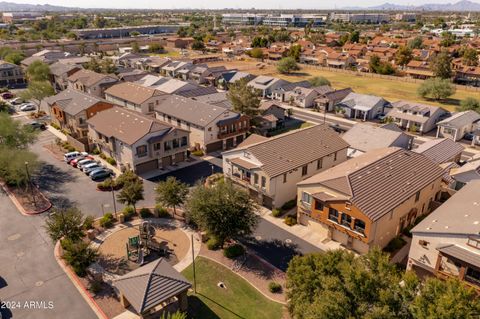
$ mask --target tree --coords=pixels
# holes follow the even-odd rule
[[[435,100],[439,100],[447,98],[455,93],[455,88],[448,79],[432,78],[425,81],[418,87],[417,92],[418,95],[423,98],[431,98]]]
[[[98,58],[93,57],[85,64],[84,68],[99,73],[103,70],[102,69],[97,59]]]
[[[185,184],[179,181],[173,176],[169,176],[166,180],[159,182],[156,188],[157,198],[156,196],[156,201],[168,207],[172,207],[175,215],[176,215],[176,207],[183,204],[185,200],[188,193],[188,186]]]
[[[101,72],[107,74],[112,74],[116,72],[117,72],[117,68],[114,63],[112,59],[108,58],[106,58],[102,60],[101,65]]]
[[[154,53],[163,53],[164,51],[164,47],[158,43],[152,43],[147,47],[149,48],[149,52]]]
[[[478,57],[477,50],[473,48],[466,47],[463,49],[462,60],[463,64],[467,65],[468,66],[477,66],[478,64]]]
[[[98,256],[98,252],[90,247],[89,243],[82,241],[75,241],[68,239],[61,241],[64,252],[63,257],[65,260],[73,269],[78,276],[83,277],[87,274],[86,271],[89,266],[96,260]]]
[[[143,196],[144,190],[143,183],[139,181],[133,181],[135,182],[130,182],[126,183],[122,189],[117,195],[117,199],[120,203],[128,205],[133,206],[135,213],[136,211],[136,206],[135,206],[137,202],[144,199],[144,194]]]
[[[94,20],[93,23],[96,28],[105,28],[107,22],[105,18],[103,16],[97,15]]]
[[[54,213],[50,214],[46,220],[45,225],[46,232],[54,243],[63,238],[71,240],[75,242],[79,240],[84,236],[83,229],[84,216],[78,208],[74,207],[69,208],[56,210]]]
[[[199,40],[195,40],[192,44],[191,46],[192,50],[198,50],[200,51],[205,49],[205,45],[203,41]]]
[[[33,62],[27,67],[26,74],[29,81],[48,81],[50,78],[50,70],[49,65],[41,61],[38,60]]]
[[[471,97],[467,97],[467,98],[461,101],[460,104],[460,106],[456,109],[459,111],[465,111],[472,110],[477,112],[480,113],[480,101],[476,99]]]
[[[331,85],[330,81],[324,77],[320,76],[315,76],[317,77],[313,77],[308,80],[313,87],[328,85],[329,86]]]
[[[347,40],[351,43],[358,43],[360,39],[360,31],[356,30],[354,31],[352,31],[349,35],[349,39]]]
[[[258,48],[254,48],[250,50],[249,53],[252,58],[261,59],[263,59],[263,53],[262,49]]]
[[[246,191],[237,188],[230,182],[219,182],[213,186],[197,185],[191,193],[189,198],[186,203],[188,219],[200,228],[217,239],[222,247],[226,240],[232,239],[236,239],[243,236],[247,236],[251,234],[257,225],[258,217],[255,213],[257,206]]]
[[[288,51],[288,56],[293,58],[294,60],[298,62],[300,60],[300,56],[301,54],[302,48],[300,45],[296,44],[294,45],[292,45]]]
[[[277,68],[278,72],[279,72],[283,74],[288,74],[292,72],[300,69],[296,62],[294,58],[290,57],[284,57],[286,58],[282,58],[278,63]]]
[[[0,115],[0,145],[12,150],[17,149],[27,149],[28,145],[32,144],[36,139],[39,133],[31,128],[31,127],[23,125],[21,122],[12,118],[7,114],[2,112]]]
[[[253,38],[251,45],[252,48],[263,47],[267,47],[269,43],[268,39],[264,37],[258,37],[258,36]]]
[[[258,109],[260,105],[260,100],[258,91],[248,85],[248,79],[244,78],[236,81],[230,86],[227,94],[227,98],[229,99],[232,104],[232,109],[237,112],[253,117],[258,113]]]
[[[46,80],[41,81],[30,81],[28,84],[27,89],[20,94],[23,99],[27,100],[31,100],[33,99],[37,101],[37,108],[39,109],[43,99],[49,96],[54,95],[55,92],[50,82]]]
[[[438,77],[443,79],[447,79],[451,78],[452,74],[452,70],[451,66],[452,62],[452,58],[448,51],[446,50],[442,50],[433,60],[431,67],[435,77]]]
[[[395,59],[396,64],[403,66],[407,65],[413,58],[412,50],[407,46],[401,46],[398,50],[396,54]]]
[[[464,284],[457,280],[448,280],[444,281],[434,278],[428,278],[423,286],[421,291],[415,299],[410,308],[414,318],[419,319],[428,319],[432,318],[439,319],[446,319],[453,318],[464,319],[477,317],[480,313],[480,301],[473,288],[467,288]]]
[[[179,311],[174,312],[176,313],[171,313],[163,312],[161,317],[159,318],[162,319],[187,319],[187,317],[186,313],[183,313]]]
[[[131,49],[133,53],[137,53],[140,52],[140,48],[138,43],[135,41],[131,43]]]
[[[442,31],[440,45],[444,47],[448,47],[454,44],[455,44],[456,39],[455,35],[450,32],[446,31],[444,31],[443,33]]]
[[[5,56],[4,59],[7,62],[13,63],[14,64],[19,65],[21,61],[25,58],[25,56],[22,52],[16,51],[14,51]]]
[[[423,46],[423,40],[421,36],[418,36],[408,42],[407,46],[411,49],[421,49]]]
[[[387,75],[393,74],[395,73],[395,69],[390,63],[386,62],[382,62],[378,56],[376,55],[372,55],[369,61],[369,68],[370,72],[375,73]]]

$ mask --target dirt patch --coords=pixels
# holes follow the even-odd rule
[[[30,213],[41,212],[48,210],[51,206],[50,202],[40,191],[36,186],[26,188],[14,187],[8,187],[8,189],[13,196],[14,196],[25,211]]]
[[[46,144],[42,146],[49,151],[52,155],[52,156],[58,160],[63,160],[63,157],[66,151],[60,146],[52,142],[51,144]]]
[[[131,227],[117,231],[106,238],[104,242],[100,245],[99,250],[101,255],[100,264],[108,270],[118,274],[122,274],[132,270],[138,268],[138,264],[127,259],[126,245],[128,238],[139,235],[138,227]],[[185,257],[189,250],[190,242],[185,234],[180,229],[169,226],[156,226],[154,239],[164,248],[168,249],[169,253],[167,257],[168,261],[173,265],[177,263]],[[150,256],[146,257],[145,261],[155,260],[161,256],[153,252]]]
[[[111,286],[105,283],[100,283],[100,290],[94,293],[90,290],[89,292],[94,300],[106,315],[108,318],[112,318],[124,312],[125,310],[121,304],[120,300]],[[91,287],[92,279],[88,277],[80,278],[79,279],[84,286],[88,289]]]

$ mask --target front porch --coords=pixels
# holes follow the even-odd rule
[[[438,247],[437,250],[439,251],[435,268],[435,272],[436,276],[444,279],[451,278],[456,278],[473,288],[480,292],[480,255],[457,245],[447,245],[442,247]]]

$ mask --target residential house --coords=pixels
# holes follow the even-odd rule
[[[458,141],[462,139],[466,134],[474,131],[477,122],[480,122],[480,114],[472,110],[467,111],[459,112],[437,123],[437,132],[436,137],[446,137],[451,139],[454,141]]]
[[[476,86],[476,87],[480,86],[480,67],[476,66],[466,66],[462,65],[457,67],[454,70],[454,76],[455,82],[460,84],[472,86]]]
[[[267,101],[262,103],[259,107],[259,114],[254,118],[255,128],[258,133],[263,136],[267,136],[269,132],[283,126],[286,110],[278,104],[272,101]]]
[[[416,148],[412,150],[417,153],[422,154],[429,158],[434,162],[440,164],[450,162],[454,162],[458,163],[460,161],[462,153],[464,149],[463,145],[455,142],[451,139],[447,138],[438,138],[429,140],[421,144]]]
[[[404,129],[420,133],[421,134],[426,133],[434,129],[439,121],[448,114],[443,108],[431,105],[401,100],[396,102],[392,103],[392,109],[388,112],[387,117],[392,119],[398,126]]]
[[[355,64],[356,60],[354,57],[346,53],[340,52],[342,53],[333,53],[329,54],[326,60],[326,63],[327,67],[336,68],[347,69],[351,67]]]
[[[416,271],[420,270],[427,271],[442,279],[455,278],[480,292],[480,208],[478,192],[480,188],[480,180],[470,182],[411,230],[412,238],[408,259],[407,269]]]
[[[355,157],[373,150],[390,147],[397,147],[408,150],[411,149],[413,141],[413,136],[406,134],[394,125],[392,128],[390,125],[382,126],[377,126],[365,123],[357,123],[341,136],[349,144],[348,155],[350,157]]]
[[[336,105],[336,109],[337,113],[341,113],[348,118],[361,119],[364,121],[371,120],[375,119],[378,115],[382,114],[387,103],[385,99],[376,96],[363,94],[354,93],[352,92],[347,95],[343,100]]]
[[[255,78],[250,81],[247,85],[251,87],[260,91],[260,95],[265,98],[271,97],[275,89],[279,88],[289,83],[289,82],[282,79],[262,75]]]
[[[160,68],[160,74],[166,76],[172,77],[173,78],[177,77],[179,71],[182,70],[188,70],[194,66],[191,62],[179,61],[171,61],[171,62],[165,65]]]
[[[226,109],[232,109],[232,104],[230,100],[229,100],[227,96],[227,92],[223,91],[224,92],[219,92],[208,94],[201,95],[199,96],[189,97],[195,100],[200,102],[218,106],[222,107]]]
[[[152,88],[167,94],[175,94],[186,91],[194,90],[200,87],[198,86],[188,82],[177,79],[165,78],[164,79],[154,85],[150,86]]]
[[[68,85],[68,78],[76,72],[82,69],[80,66],[73,64],[65,64],[62,62],[57,62],[50,65],[50,73],[51,81],[52,85],[57,92],[67,89]]]
[[[22,68],[14,64],[1,60],[0,61],[0,86],[3,87],[16,88],[16,87],[24,85],[26,82]]]
[[[72,55],[70,53],[57,50],[50,50],[46,49],[35,53],[31,56],[26,58],[21,61],[21,66],[25,69],[34,62],[36,61],[40,61],[46,64],[53,64],[53,63],[65,58],[69,57]]]
[[[103,98],[105,90],[110,87],[119,81],[115,75],[103,74],[88,70],[82,69],[70,75],[67,79],[68,83],[67,88],[74,89],[86,93],[90,95],[98,97]]]
[[[53,96],[44,99],[48,106],[52,122],[56,124],[69,133],[70,135],[78,140],[86,139],[88,134],[88,128],[87,121],[98,113],[110,108],[113,107],[113,104],[102,99],[73,89],[67,89]]]
[[[200,102],[195,100],[174,95],[165,95],[155,107],[156,118],[169,123],[177,127],[190,131],[190,140],[192,148],[196,149],[200,149],[207,153],[220,150],[230,149],[243,141],[250,127],[248,116],[241,115],[218,106]]]
[[[155,89],[128,82],[122,82],[108,88],[105,92],[105,99],[113,103],[144,114],[153,114],[155,106],[159,104],[161,98],[165,93]]]
[[[440,195],[443,173],[443,169],[423,155],[395,147],[391,147],[371,151],[347,161],[298,183],[297,203],[297,215],[298,221],[323,237],[340,243],[346,247],[362,254],[366,253],[373,247],[384,247],[404,229],[412,225],[417,217],[428,213],[435,198]]]
[[[450,182],[449,187],[455,190],[459,190],[469,183],[475,180],[480,180],[480,156],[478,154],[461,166],[457,165],[450,168],[448,174],[449,174]]]
[[[193,43],[194,39],[192,38],[184,38],[174,37],[170,37],[166,39],[166,47],[169,48],[176,48],[185,49],[187,48]]]
[[[251,196],[261,204],[269,208],[281,207],[285,203],[295,198],[296,194],[296,184],[301,181],[317,173],[343,162],[347,159],[347,150],[348,144],[340,138],[338,134],[325,125],[317,125],[307,128],[293,131],[266,139],[260,139],[255,134],[253,143],[249,138],[237,148],[223,153],[223,170],[226,178],[247,189]]]
[[[272,99],[274,99],[283,102],[287,102],[286,95],[290,92],[291,92],[297,88],[300,90],[302,88],[311,88],[312,86],[310,82],[308,81],[302,81],[298,82],[287,82],[285,83],[273,90]]]
[[[244,78],[249,82],[253,80],[256,76],[252,74],[244,72],[236,71],[227,71],[229,72],[222,73],[218,78],[216,84],[219,89],[226,90],[228,89],[228,87],[237,81]]]
[[[333,111],[335,110],[335,106],[339,103],[347,96],[354,91],[350,88],[346,88],[344,89],[334,90],[330,92],[326,92],[318,96],[315,100],[316,105],[318,109],[326,111]]]
[[[99,113],[87,121],[89,129],[89,141],[98,147],[101,152],[113,158],[122,166],[133,171],[138,174],[144,174],[185,161],[189,144],[189,132],[153,118],[131,110],[115,106]]]
[[[117,73],[119,73],[117,75],[120,81],[129,82],[134,82],[141,79],[148,74],[147,72],[139,69],[135,69],[127,68],[125,69],[119,69]]]
[[[335,91],[333,88],[328,85],[322,85],[324,86],[312,87],[306,87],[296,86],[293,90],[286,92],[284,100],[293,104],[299,107],[308,108],[317,106],[317,99],[320,97],[325,97],[325,94]]]
[[[406,74],[413,78],[420,79],[427,79],[433,77],[434,77],[434,75],[428,62],[426,61],[422,61],[412,60],[406,65],[406,69],[404,71]]]
[[[190,80],[197,84],[203,84],[207,83],[214,84],[216,78],[215,74],[216,76],[219,72],[221,74],[227,71],[225,67],[223,66],[213,67],[209,67],[206,65],[198,65],[191,69],[189,74],[188,75],[188,80]]]

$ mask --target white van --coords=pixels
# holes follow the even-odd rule
[[[71,152],[64,154],[64,161],[68,163],[72,160],[78,157],[83,155],[84,156],[88,155],[88,153],[87,152],[83,152],[73,151],[75,152]]]

